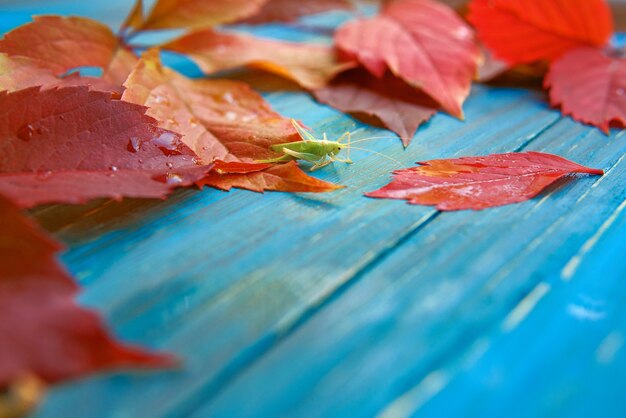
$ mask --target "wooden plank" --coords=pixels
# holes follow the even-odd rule
[[[610,168],[604,178],[585,178],[562,186],[543,198],[490,211],[443,214],[405,241],[401,247],[381,260],[337,300],[315,316],[279,346],[237,377],[235,381],[198,412],[198,416],[225,416],[262,410],[265,416],[371,416],[383,411],[406,393],[416,390],[413,412],[429,393],[447,381],[435,372],[463,357],[475,357],[489,342],[487,337],[541,281],[560,280],[563,270],[626,199],[626,192],[620,185],[626,172],[624,133],[608,138],[597,131],[564,119],[528,145],[532,149],[558,153],[589,165]],[[518,361],[525,351],[521,341],[517,341],[519,351],[501,353],[507,362]],[[611,258],[610,262],[617,265],[612,280],[622,279],[620,258]],[[246,394],[246,402],[235,402]],[[452,396],[446,399],[448,404],[455,401]],[[272,385],[262,384],[270,379]],[[510,391],[521,387],[512,385]],[[503,400],[494,398],[494,404]]]
[[[385,183],[396,164],[379,157],[359,154],[351,167],[336,165],[320,172],[322,178],[341,181],[347,189],[323,196],[261,195],[244,192],[226,194],[214,191],[180,193],[161,207],[162,203],[127,202],[122,213],[127,212],[129,220],[120,219],[119,205],[110,205],[56,231],[59,237],[73,244],[64,259],[88,286],[82,300],[106,313],[121,336],[139,342],[168,348],[185,356],[186,370],[156,379],[121,377],[57,389],[41,416],[63,414],[69,399],[94,399],[84,405],[86,416],[108,413],[162,415],[185,415],[218,391],[230,379],[313,314],[339,290],[349,285],[355,275],[416,231],[437,213],[431,209],[364,198],[360,194]],[[405,152],[397,140],[372,142],[367,146],[391,156],[408,165],[417,160],[454,155],[515,150],[525,145],[558,119],[558,113],[548,109],[535,94],[519,90],[477,87],[467,106],[467,123],[442,115],[436,117]],[[351,119],[313,102],[300,92],[267,96],[275,107],[284,114],[303,119],[309,126],[337,134],[354,124]],[[363,130],[362,135],[378,134],[376,130]],[[98,409],[103,403],[110,406],[107,410]]]
[[[626,201],[624,201],[581,249],[584,254],[577,266],[576,272],[565,280],[550,280],[544,295],[525,317],[515,322],[520,326],[495,330],[489,338],[490,344],[482,356],[448,370],[438,370],[438,375],[452,379],[445,387],[419,410],[419,416],[441,416],[442,411],[449,415],[486,416],[529,416],[538,417],[559,416],[578,417],[619,415],[623,409],[623,388],[626,383],[626,353],[624,346],[626,335],[626,319],[623,314],[623,307],[626,302],[626,263],[614,261],[621,260],[626,252]],[[408,397],[396,404],[397,412],[415,412],[414,397]],[[511,404],[517,405],[512,414]]]

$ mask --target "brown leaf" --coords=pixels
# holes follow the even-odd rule
[[[338,63],[334,49],[325,45],[295,43],[268,39],[264,39],[242,34],[218,32],[211,29],[207,29],[193,32],[164,45],[162,48],[188,55],[205,73],[209,74],[223,70],[246,66],[267,71],[295,81],[303,87],[309,89],[319,88],[325,85],[337,74],[355,65],[351,63]]]
[[[420,125],[430,119],[438,110],[439,106],[430,98],[399,79],[388,73],[381,79],[369,75],[366,71],[358,69],[342,74],[328,86],[314,91],[313,93],[317,100],[341,111],[351,113],[357,116],[364,114],[376,117],[388,128],[398,134],[402,140],[404,146],[408,146]]]

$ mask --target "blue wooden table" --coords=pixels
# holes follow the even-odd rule
[[[476,85],[466,104],[464,123],[441,113],[422,128],[406,151],[396,139],[369,142],[367,146],[410,165],[419,160],[526,150],[555,153],[586,165],[605,169],[607,175],[563,182],[529,202],[477,212],[439,213],[431,208],[361,197],[363,193],[384,185],[396,163],[377,156],[355,151],[353,165],[334,164],[315,173],[321,178],[347,185],[343,190],[321,195],[182,190],[166,201],[95,202],[80,206],[51,206],[32,211],[38,220],[68,247],[61,259],[85,288],[79,301],[100,311],[123,340],[180,354],[185,365],[176,371],[101,375],[52,388],[37,417],[371,417],[555,417],[623,416],[626,404],[626,314],[626,133],[615,131],[608,137],[547,107],[545,94],[537,90]],[[0,4],[0,32],[29,21],[31,14],[52,13],[86,15],[117,26],[131,4],[122,0],[98,1],[59,0],[55,1],[5,1]],[[306,93],[294,91],[265,92],[266,99],[283,115],[300,119],[317,131],[335,134],[351,129],[359,136],[387,134],[313,101]],[[270,24],[251,30],[260,35],[296,40],[324,41],[319,34]],[[314,23],[333,25],[347,16],[333,14]],[[178,60],[175,68],[189,74],[198,74],[191,64]]]

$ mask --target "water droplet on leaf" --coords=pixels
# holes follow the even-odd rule
[[[174,133],[170,132],[165,132],[151,141],[162,151],[164,155],[169,156],[174,155],[178,155],[182,154],[181,147],[182,149],[183,144],[178,137]]]
[[[154,99],[155,103],[160,104],[165,104],[165,105],[169,104],[169,99],[168,99],[165,97],[160,95],[156,95]]]
[[[28,142],[32,137],[35,131],[32,125],[28,124],[23,126],[18,130],[17,134],[18,138],[24,141]]]
[[[175,173],[168,173],[166,174],[165,174],[154,177],[155,180],[164,183],[172,185],[181,184],[184,180],[183,176],[180,175]]]
[[[52,173],[52,171],[48,170],[46,171],[39,172],[36,174],[36,178],[39,180],[44,180],[50,177]]]
[[[131,137],[127,146],[128,151],[132,152],[134,153],[139,151],[141,144],[140,140],[139,139],[135,137]]]

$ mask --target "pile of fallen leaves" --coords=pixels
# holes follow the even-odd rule
[[[385,0],[376,16],[351,20],[334,31],[334,45],[296,43],[260,38],[232,30],[226,25],[293,21],[303,15],[353,7],[349,0],[233,0],[227,1],[159,0],[147,14],[138,0],[117,34],[97,21],[77,17],[37,16],[33,21],[6,34],[0,41],[0,340],[0,387],[10,388],[9,394],[21,399],[35,381],[51,384],[105,368],[128,366],[167,367],[177,363],[170,355],[153,354],[113,341],[97,315],[75,304],[76,284],[55,260],[59,245],[49,239],[20,211],[43,204],[62,203],[78,204],[94,198],[163,198],[175,188],[196,185],[228,190],[234,187],[255,191],[326,192],[341,187],[307,175],[296,162],[266,163],[281,156],[271,146],[303,140],[288,118],[278,115],[247,83],[214,75],[245,67],[269,72],[294,82],[321,102],[354,115],[371,115],[409,144],[419,126],[441,110],[461,119],[473,80],[486,63],[498,73],[515,70],[519,65],[549,63],[545,81],[552,103],[574,118],[608,131],[609,123],[626,124],[626,62],[623,51],[610,46],[611,12],[603,0],[472,0],[467,20],[449,5],[433,0]],[[573,172],[602,174],[555,156],[533,152],[424,162],[421,166],[395,171],[393,182],[368,196],[403,199],[444,210],[477,209],[527,200],[561,177]],[[161,50],[187,55],[211,78],[191,79],[161,64]],[[183,29],[188,32],[164,44],[141,48],[132,41],[144,31]],[[102,69],[101,77],[80,76],[82,66]]]

